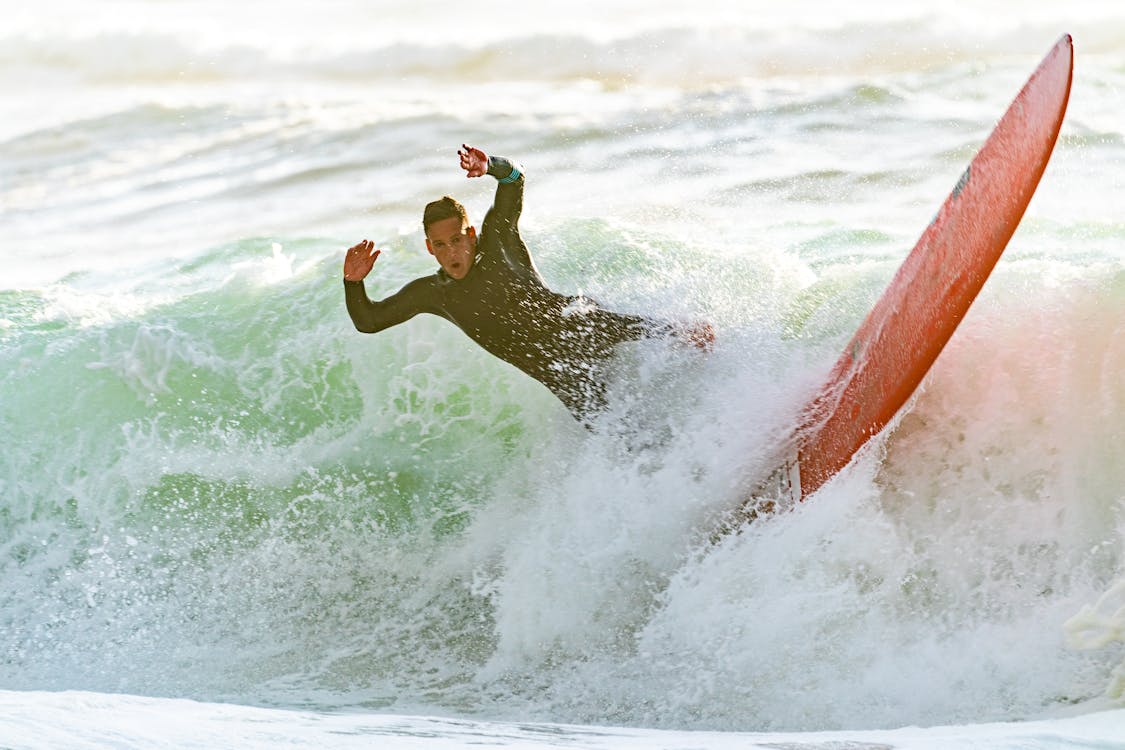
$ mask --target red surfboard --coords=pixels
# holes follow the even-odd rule
[[[870,438],[881,431],[912,395],[966,313],[1013,234],[1041,178],[1058,135],[1068,102],[1073,70],[1073,40],[1068,34],[1061,38],[1030,77],[852,339],[817,396],[805,410],[798,436],[797,463],[787,468],[792,495],[804,500],[844,467]]]

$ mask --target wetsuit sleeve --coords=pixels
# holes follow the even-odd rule
[[[490,157],[488,171],[498,182],[495,199],[482,224],[482,236],[481,252],[488,252],[494,248],[501,248],[509,264],[516,268],[522,268],[539,283],[544,283],[532,260],[529,252],[519,233],[518,222],[522,210],[525,179],[522,167],[503,157]]]
[[[504,225],[498,228],[502,231],[518,232],[518,221],[522,210],[525,179],[522,167],[503,157],[489,157],[487,173],[497,179],[498,183],[493,205],[486,217],[485,224],[491,219]]]
[[[398,292],[380,301],[373,301],[367,296],[363,281],[352,281],[344,280],[345,299],[348,312],[357,330],[366,333],[375,333],[408,320],[418,314],[424,312],[435,312],[429,278],[422,278],[409,283]]]
[[[618,342],[637,340],[647,338],[669,337],[676,334],[677,328],[674,324],[641,316],[613,312],[599,308],[594,312],[597,327],[610,335],[611,339]]]

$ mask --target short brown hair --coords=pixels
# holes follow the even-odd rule
[[[469,225],[467,213],[463,205],[449,195],[427,204],[424,210],[423,221],[424,232],[428,232],[429,227],[436,222],[451,218],[459,218],[463,228]]]

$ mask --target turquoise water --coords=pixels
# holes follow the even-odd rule
[[[47,691],[87,691],[301,709],[698,730],[806,732],[1026,720],[1103,707],[1125,653],[1118,641],[1087,651],[1068,641],[1066,623],[1122,578],[1125,403],[1125,227],[1121,215],[1125,15],[1094,3],[1058,13],[1045,5],[967,19],[930,5],[884,18],[867,6],[804,13],[712,1],[700,14],[660,7],[641,19],[626,2],[589,7],[497,26],[498,6],[459,20],[442,8],[336,2],[315,15],[283,3],[267,14],[173,3],[111,3],[97,15],[72,2],[15,14],[0,53],[0,216],[0,435],[0,687],[49,714]],[[1064,30],[1076,35],[1076,84],[1061,140],[1034,202],[994,275],[907,412],[850,470],[797,511],[713,544],[710,533],[752,485],[770,473],[797,414],[1030,71]],[[523,232],[548,283],[627,312],[714,322],[719,340],[712,355],[654,341],[625,347],[599,433],[583,431],[545,389],[477,348],[447,322],[425,316],[373,337],[351,328],[339,282],[343,249],[366,236],[385,248],[367,287],[378,297],[433,269],[418,224],[423,203],[450,192],[480,221],[493,185],[461,178],[454,152],[463,141],[523,161],[529,174]]]

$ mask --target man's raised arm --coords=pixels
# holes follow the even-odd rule
[[[518,165],[503,157],[493,156],[489,157],[480,149],[464,145],[458,153],[461,160],[461,166],[466,172],[467,177],[479,177],[487,174],[494,177],[498,182],[496,194],[493,205],[486,217],[486,222],[500,221],[505,224],[505,230],[514,232],[518,230],[518,222],[522,209],[524,182],[523,170]]]
[[[377,250],[372,242],[364,240],[348,249],[345,259],[343,275],[347,310],[357,330],[366,333],[375,333],[410,319],[419,313],[430,311],[426,303],[426,279],[420,279],[408,284],[395,294],[381,301],[371,301],[365,292],[364,279],[370,272],[381,250]]]

